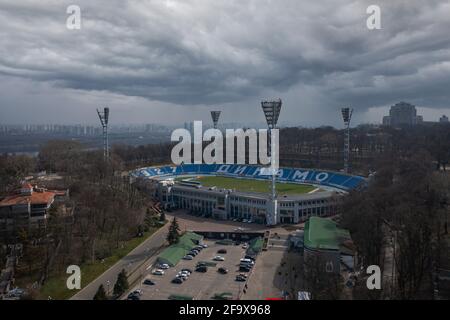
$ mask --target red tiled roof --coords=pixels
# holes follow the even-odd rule
[[[55,196],[55,192],[44,191],[46,192],[34,192],[30,195],[22,195],[20,194],[8,196],[0,202],[0,207],[17,205],[31,203],[32,205],[41,204],[50,204],[53,200]]]

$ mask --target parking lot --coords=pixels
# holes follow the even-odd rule
[[[150,268],[142,278],[139,285],[135,286],[133,290],[138,289],[142,290],[141,300],[163,300],[168,299],[170,295],[178,295],[191,297],[197,300],[203,300],[212,299],[215,294],[231,293],[231,299],[236,299],[243,288],[245,282],[239,282],[235,280],[236,275],[240,274],[239,269],[240,259],[245,256],[245,249],[240,245],[220,245],[212,241],[205,240],[204,242],[209,247],[204,249],[192,260],[182,260],[174,267],[165,270],[165,274],[161,276],[151,274],[153,268]],[[193,272],[186,281],[180,284],[175,284],[171,282],[175,277],[178,272],[185,268],[193,270]],[[201,261],[205,261],[218,263],[215,267],[208,267],[208,271],[204,273],[195,272],[196,264]],[[224,257],[226,261],[215,261],[211,260],[217,255]],[[146,279],[151,279],[156,285],[146,285],[142,283]],[[221,267],[228,269],[228,274],[222,274],[217,271]],[[216,253],[221,249],[227,249],[227,254],[220,254]]]

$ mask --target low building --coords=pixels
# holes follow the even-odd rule
[[[446,115],[442,115],[442,117],[440,117],[439,122],[442,123],[449,123],[449,119]]]
[[[352,263],[348,262],[348,258],[343,258],[344,255],[348,257],[353,257],[351,238],[348,231],[344,229],[338,228],[337,223],[330,219],[316,217],[312,217],[305,223],[304,236],[304,249],[305,271],[308,265],[315,263],[319,264],[316,267],[322,268],[322,271],[330,273],[341,273],[341,262],[344,261],[347,268],[353,268]]]
[[[47,223],[48,213],[52,205],[56,202],[65,200],[68,195],[68,190],[48,190],[44,188],[34,187],[28,183],[22,185],[20,190],[6,197],[0,201],[0,230],[9,230],[17,228],[23,228],[27,229],[32,228],[45,228]]]
[[[191,232],[187,232],[180,237],[178,243],[172,245],[167,248],[159,255],[157,260],[159,264],[167,264],[172,267],[178,264],[178,263],[189,251],[202,242],[204,236]]]

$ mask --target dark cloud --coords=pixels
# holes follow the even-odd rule
[[[113,100],[119,95],[143,98],[160,105],[187,106],[222,104],[236,109],[249,108],[247,103],[273,94],[287,99],[287,119],[306,117],[304,113],[314,109],[314,114],[326,117],[329,111],[343,105],[352,105],[362,113],[372,107],[385,106],[404,100],[432,108],[448,108],[450,65],[450,3],[442,0],[375,1],[382,9],[382,30],[369,31],[366,27],[366,8],[374,1],[328,0],[321,1],[297,0],[200,0],[94,1],[81,0],[76,2],[82,9],[82,30],[71,31],[65,27],[66,7],[74,1],[42,0],[38,2],[29,0],[16,1],[0,0],[0,73],[4,79],[28,79],[35,83],[42,82],[57,90],[73,90],[79,95],[97,92],[110,93]]]

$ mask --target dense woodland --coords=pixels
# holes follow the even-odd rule
[[[23,254],[19,262],[17,277],[30,277],[29,281],[43,284],[49,277],[63,273],[68,265],[73,264],[80,265],[94,261],[99,261],[109,256],[126,241],[143,234],[146,231],[159,226],[159,216],[151,209],[151,203],[147,196],[132,185],[126,175],[122,176],[122,167],[120,159],[113,154],[110,161],[106,166],[101,151],[84,151],[81,144],[71,141],[52,141],[43,146],[37,159],[18,156],[1,156],[1,184],[4,194],[17,188],[24,177],[34,172],[58,173],[62,178],[54,181],[42,181],[41,185],[51,188],[62,188],[70,190],[70,199],[61,207],[52,206],[47,228],[38,230],[13,230],[1,233],[1,242],[5,244],[18,242],[23,244]],[[3,257],[7,253],[3,250]]]

